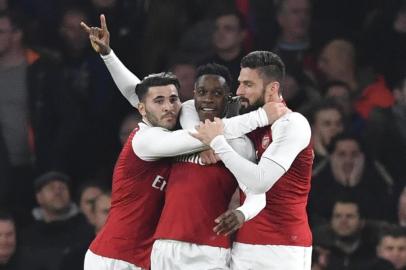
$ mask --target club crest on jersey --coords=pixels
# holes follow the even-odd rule
[[[263,136],[261,145],[263,149],[266,149],[269,145],[270,143],[270,139],[269,134],[268,136],[267,134]]]

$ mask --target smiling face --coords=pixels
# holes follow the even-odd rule
[[[200,120],[203,121],[207,119],[214,120],[214,117],[223,117],[225,113],[226,103],[226,98],[229,92],[228,87],[224,78],[218,75],[213,75],[207,74],[199,77],[196,82],[194,94],[195,104],[196,109],[198,113]]]
[[[180,110],[181,104],[179,100],[177,88],[172,84],[168,85],[160,86],[154,86],[150,87],[147,93],[143,99],[139,104],[138,108],[140,113],[152,126],[156,126],[165,128],[171,130],[176,126],[178,115]]]

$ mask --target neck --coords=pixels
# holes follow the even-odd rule
[[[4,256],[0,256],[0,266],[3,265],[7,264],[9,261],[12,255],[11,253],[10,255]]]
[[[19,47],[13,49],[8,53],[0,56],[0,67],[4,68],[8,68],[18,66],[25,62],[26,60],[23,48]]]
[[[221,50],[217,52],[218,57],[226,61],[229,61],[234,59],[238,57],[241,51],[241,47],[239,46],[237,46],[237,47],[226,50]]]
[[[313,147],[316,153],[321,156],[327,156],[328,154],[328,153],[325,147],[322,143],[320,139],[315,134],[313,141]]]

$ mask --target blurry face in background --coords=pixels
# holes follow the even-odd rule
[[[279,24],[283,33],[288,36],[294,39],[299,40],[304,39],[308,37],[309,28],[311,19],[311,11],[310,4],[308,0],[285,0],[281,9],[277,17],[278,24]]]
[[[403,8],[403,10],[400,10],[397,15],[393,24],[394,29],[398,32],[402,33],[406,33],[406,8]]]
[[[215,30],[213,34],[213,44],[216,50],[222,51],[226,51],[240,47],[245,37],[245,32],[240,27],[239,23],[239,19],[234,15],[224,15],[216,19],[215,26]]]
[[[172,68],[172,72],[175,74],[178,79],[180,84],[179,95],[181,102],[193,99],[193,93],[196,74],[196,68],[194,65],[186,64],[177,64]]]
[[[393,91],[396,102],[396,104],[406,107],[406,78],[405,78],[400,88],[395,88],[394,91]]]
[[[226,98],[229,92],[228,87],[224,78],[220,76],[216,75],[202,75],[197,79],[194,93],[195,105],[197,111],[200,119],[202,121],[209,119],[213,121],[215,116],[221,118],[225,115],[226,102]]]
[[[104,8],[108,8],[112,7],[116,5],[116,0],[91,0],[92,4],[97,8],[101,9]]]
[[[47,211],[48,211],[54,214],[64,214],[69,209],[70,203],[70,195],[68,187],[66,183],[58,180],[54,180],[45,185],[36,195],[38,204]]]
[[[59,31],[62,38],[65,43],[65,47],[72,51],[76,51],[79,52],[83,50],[88,47],[89,43],[88,39],[88,35],[83,30],[80,25],[80,22],[84,21],[85,22],[88,20],[84,13],[74,11],[70,11],[65,14],[63,18],[61,26]]]
[[[143,117],[147,119],[152,126],[162,127],[171,130],[175,128],[177,121],[178,115],[180,111],[181,105],[178,95],[177,88],[172,84],[168,85],[162,86],[154,86],[150,87],[143,100],[139,103],[138,108],[140,113]]]
[[[300,89],[296,79],[292,75],[288,74],[286,74],[284,81],[283,97],[286,102],[288,103],[289,100],[291,100],[296,97],[299,93]]]
[[[406,237],[399,237],[395,238],[391,236],[385,236],[377,246],[377,253],[378,257],[383,258],[391,262],[395,267],[395,269],[403,269],[406,265]]]
[[[313,125],[313,129],[314,137],[321,141],[322,146],[328,146],[330,143],[332,138],[338,134],[343,131],[343,120],[340,112],[335,109],[331,108],[331,109],[320,110],[315,116],[315,120]]]
[[[13,44],[13,37],[14,33],[13,28],[8,18],[0,18],[0,57],[7,53],[12,48]]]
[[[345,114],[348,115],[351,113],[352,109],[352,104],[350,94],[350,89],[344,86],[340,85],[333,85],[327,89],[325,96],[327,98],[335,101],[342,109]]]
[[[101,194],[103,195],[98,196],[95,202],[94,211],[94,223],[96,231],[97,232],[100,230],[105,223],[111,206],[111,196],[106,194]]]
[[[9,220],[0,220],[0,265],[5,264],[14,253],[16,248],[16,234],[14,222],[13,222]]]
[[[336,234],[342,237],[348,237],[353,235],[359,231],[363,227],[363,222],[360,217],[359,212],[358,206],[356,204],[352,203],[341,202],[337,202],[334,206],[332,215],[331,224],[332,228]]]
[[[80,200],[80,208],[82,212],[86,217],[90,224],[94,224],[94,218],[92,213],[92,209],[96,198],[98,196],[102,193],[102,191],[99,187],[91,186],[85,189],[82,193]]]

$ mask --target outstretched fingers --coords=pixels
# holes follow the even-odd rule
[[[106,20],[105,16],[103,15],[105,14],[101,14],[100,17],[100,21],[102,30],[104,31],[108,31]]]
[[[89,35],[91,32],[91,28],[88,26],[82,21],[80,24],[83,30],[84,29]]]

